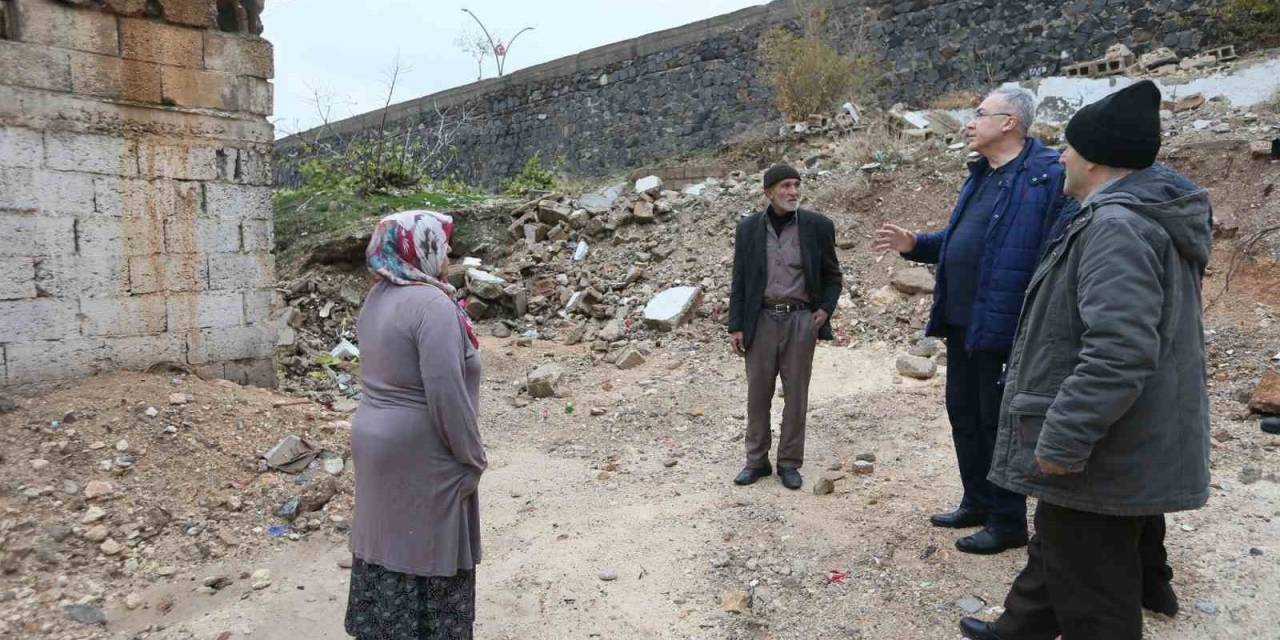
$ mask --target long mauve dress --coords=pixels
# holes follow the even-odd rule
[[[429,286],[400,286],[379,281],[368,294],[357,324],[364,394],[353,421],[352,444],[356,473],[355,507],[350,546],[355,557],[346,629],[360,638],[470,638],[470,622],[474,617],[474,567],[481,559],[477,485],[487,463],[477,424],[480,371],[478,354],[461,326],[454,303],[439,289]]]

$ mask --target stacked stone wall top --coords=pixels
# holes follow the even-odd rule
[[[5,15],[0,33],[0,386],[20,386],[73,378],[112,368],[145,368],[164,362],[195,369],[199,374],[272,385],[275,332],[269,321],[275,284],[270,201],[272,128],[265,116],[271,112],[272,45],[253,34],[260,6],[255,1],[0,0]]]

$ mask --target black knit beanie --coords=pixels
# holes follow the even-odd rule
[[[1089,162],[1117,168],[1144,169],[1153,165],[1161,145],[1161,125],[1160,116],[1161,94],[1159,88],[1149,80],[1143,80],[1081,108],[1070,120],[1065,131],[1066,140],[1074,150]]]
[[[787,179],[793,179],[800,180],[801,177],[797,170],[788,165],[779,163],[772,166],[764,173],[763,180],[763,186],[766,190],[780,182]]]

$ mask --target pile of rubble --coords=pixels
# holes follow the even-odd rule
[[[1168,47],[1159,47],[1139,56],[1135,55],[1126,45],[1117,43],[1109,48],[1102,58],[1063,67],[1062,74],[1067,77],[1088,77],[1092,78],[1125,75],[1132,77],[1165,77],[1195,73],[1210,73],[1225,69],[1227,64],[1238,59],[1234,46],[1217,47],[1184,58]]]

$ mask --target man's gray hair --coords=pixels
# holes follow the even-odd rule
[[[1033,94],[1027,90],[1016,86],[1005,86],[992,91],[991,95],[999,96],[1008,106],[1010,113],[1017,118],[1024,133],[1030,130],[1034,122],[1035,112],[1035,99]]]

